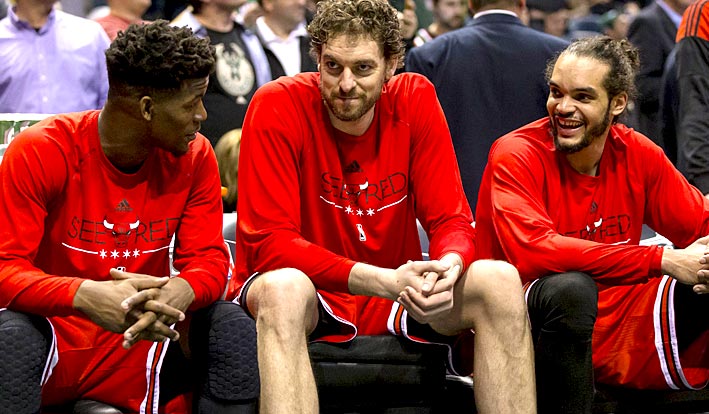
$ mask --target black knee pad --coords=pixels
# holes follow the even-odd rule
[[[227,402],[253,400],[258,397],[260,389],[257,355],[255,321],[239,306],[229,301],[219,301],[214,304],[197,312],[193,318],[190,330],[190,348],[203,382],[201,392],[208,398]]]
[[[45,318],[8,310],[0,311],[0,414],[14,414],[35,413],[40,412],[41,398],[41,381],[51,342],[51,329],[48,322]]]
[[[545,330],[571,336],[590,339],[598,312],[598,289],[596,284],[590,276],[579,272],[571,272],[544,277],[531,288],[528,302],[533,323],[542,323]]]
[[[572,309],[583,308],[597,316],[598,289],[596,284],[591,277],[583,273],[577,272],[571,272],[560,275],[554,282],[556,293],[556,302],[557,306],[563,306]]]

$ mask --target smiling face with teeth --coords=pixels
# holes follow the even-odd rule
[[[556,149],[569,154],[575,154],[591,146],[602,148],[613,118],[623,112],[628,97],[623,93],[610,98],[604,86],[604,81],[609,72],[609,66],[601,61],[588,57],[563,52],[556,62],[549,83],[550,91],[547,102],[547,108],[550,118]]]

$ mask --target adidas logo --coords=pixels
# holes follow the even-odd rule
[[[125,198],[118,203],[116,207],[116,211],[125,212],[133,211],[133,210]]]
[[[356,160],[354,161],[344,168],[344,173],[350,173],[363,172],[363,171],[357,161]]]

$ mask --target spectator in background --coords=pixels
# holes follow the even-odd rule
[[[164,19],[169,21],[175,18],[180,13],[185,10],[188,5],[188,0],[152,0],[152,4],[146,13],[144,17],[147,20],[151,20]]]
[[[425,27],[429,25],[433,22],[432,4],[432,0],[414,0],[415,6],[415,11],[418,27]]]
[[[211,74],[208,89],[203,101],[209,115],[202,123],[201,131],[215,147],[220,138],[230,130],[241,128],[248,105],[256,89],[272,79],[272,73],[267,56],[256,34],[235,20],[235,13],[246,0],[190,0],[190,7],[181,13],[171,24],[190,27],[198,36],[208,38],[216,50],[216,71]]]
[[[659,142],[665,153],[672,162],[680,171],[686,175],[686,160],[682,156],[678,157],[677,126],[677,121],[679,117],[679,89],[677,75],[677,46],[675,46],[666,59],[660,84],[659,108],[658,113],[658,130],[661,138]]]
[[[433,0],[433,13],[434,21],[425,28],[421,28],[417,31],[413,41],[415,46],[420,46],[438,36],[459,28],[463,26],[468,16],[468,0]]]
[[[471,207],[475,209],[478,190],[490,147],[497,138],[514,129],[543,116],[548,87],[544,75],[545,63],[567,45],[566,41],[534,30],[524,25],[518,16],[522,13],[525,6],[524,0],[471,0],[470,5],[475,14],[471,23],[456,31],[411,50],[406,58],[406,70],[423,74],[434,84],[450,129],[466,195]]]
[[[603,30],[599,22],[599,16],[592,14],[581,16],[581,17],[569,20],[567,33],[565,38],[570,41],[574,41],[586,37],[591,37],[601,35]]]
[[[417,9],[418,10],[421,4],[417,4],[417,0],[389,0],[389,3],[396,9],[401,31],[402,37],[405,43],[405,48],[407,51],[414,47],[414,38],[416,35],[418,29],[420,28]]]
[[[570,10],[566,0],[530,0],[526,2],[529,12],[529,26],[535,29],[560,38],[565,38],[567,34],[570,14]]]
[[[619,40],[627,38],[628,31],[631,17],[628,13],[622,10],[615,9],[611,9],[599,17],[599,23],[604,34],[612,39]]]
[[[684,11],[693,0],[657,0],[640,11],[630,24],[628,31],[628,39],[640,52],[640,69],[637,75],[638,98],[632,105],[627,123],[659,145],[663,145],[660,130],[661,126],[659,113],[661,81],[666,61],[675,44],[677,29]]]
[[[124,31],[131,24],[145,23],[142,17],[151,4],[151,0],[108,0],[109,14],[95,19],[105,30],[111,41],[116,37],[119,31]]]
[[[104,53],[110,43],[109,38],[98,23],[54,9],[55,0],[17,0],[8,11],[8,16],[0,21],[0,113],[29,113],[50,114],[102,108],[107,98],[108,83]]]
[[[401,23],[406,23],[402,25],[402,36],[413,36],[418,28],[426,27],[434,21],[432,10],[433,9],[432,0],[411,0],[411,3],[407,0],[389,0],[389,2],[398,12],[402,12],[405,10],[410,10],[413,12],[413,16],[408,16],[404,19],[402,15],[398,16]],[[411,33],[412,28],[414,33],[412,35]],[[406,37],[403,38],[406,42]]]
[[[678,148],[678,166],[688,179],[693,184],[709,199],[709,118],[706,114],[709,110],[709,1],[702,0],[690,6],[686,11],[678,31],[675,53],[677,76],[677,111],[676,136]]]
[[[221,185],[227,189],[227,193],[222,197],[223,201],[223,212],[228,213],[235,212],[238,199],[238,171],[241,137],[242,129],[235,129],[228,132],[221,137],[215,148],[215,152],[220,172]]]
[[[87,8],[89,0],[56,0],[60,9],[65,12],[81,17],[86,17]]]
[[[312,72],[317,70],[317,65],[309,53],[309,36],[306,29],[306,0],[258,0],[259,4],[263,10],[263,16],[256,19],[256,24],[254,28],[259,37],[266,52],[270,66],[273,79],[283,76],[292,76],[301,72]]]
[[[241,23],[247,28],[253,30],[256,21],[259,17],[263,15],[263,10],[256,0],[247,0],[244,4],[239,7],[237,14],[237,20]]]

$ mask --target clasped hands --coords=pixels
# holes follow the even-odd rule
[[[447,315],[454,305],[454,289],[462,271],[459,257],[455,254],[455,258],[447,256],[440,260],[426,261],[410,261],[396,269],[396,287],[399,291],[396,301],[402,305],[415,320],[421,323],[430,323]]]
[[[690,245],[683,249],[664,249],[662,257],[662,272],[671,276],[681,283],[693,286],[693,291],[698,294],[704,294],[709,293],[709,236],[705,236],[698,239]]]
[[[106,281],[86,280],[81,284],[74,297],[74,307],[84,313],[95,323],[109,331],[124,334],[123,348],[128,349],[140,340],[161,341],[168,339],[175,341],[179,339],[179,333],[169,326],[185,318],[184,312],[194,299],[194,293],[188,282],[181,278],[157,277],[111,269],[110,274],[114,280]]]
[[[694,293],[703,294],[709,293],[709,246],[705,246],[705,249],[703,254],[699,261],[701,268],[697,272],[697,282],[699,283],[694,284],[693,289]]]

